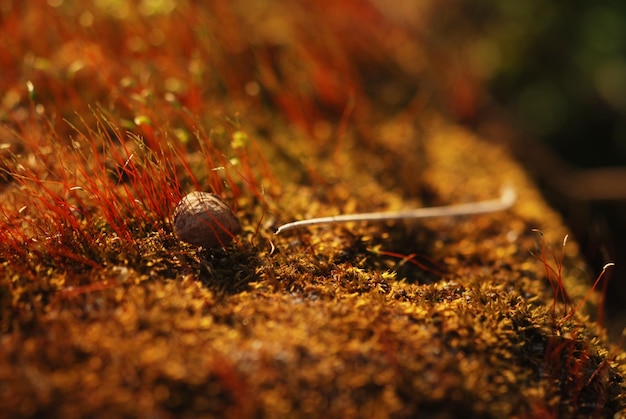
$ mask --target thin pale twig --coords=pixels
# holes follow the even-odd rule
[[[350,222],[374,222],[395,220],[418,219],[440,217],[448,217],[480,214],[504,210],[512,206],[516,200],[517,195],[515,191],[512,187],[505,187],[498,199],[459,204],[445,206],[429,207],[408,210],[385,212],[378,212],[354,214],[348,214],[316,218],[309,219],[292,222],[281,225],[277,230],[275,234],[279,234],[286,231],[314,225],[343,223]]]

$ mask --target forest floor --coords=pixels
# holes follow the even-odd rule
[[[9,417],[320,417],[610,417],[625,409],[623,352],[610,343],[602,326],[601,295],[559,216],[543,200],[535,185],[505,148],[477,137],[437,104],[444,101],[461,113],[469,107],[464,89],[447,92],[449,73],[436,71],[443,63],[430,41],[394,24],[379,9],[347,0],[336,12],[330,4],[219,2],[204,6],[188,2],[86,2],[42,1],[21,5],[3,2],[0,35],[10,46],[0,54],[3,75],[0,115],[0,414]],[[171,214],[180,197],[196,189],[219,194],[238,215],[243,231],[225,248],[202,249],[180,241],[173,233]],[[515,189],[518,199],[511,208],[490,214],[418,220],[322,225],[274,234],[280,224],[310,217],[458,204],[497,198],[505,186]]]

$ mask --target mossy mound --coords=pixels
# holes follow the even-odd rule
[[[465,118],[475,110],[480,84],[463,63],[462,29],[449,23],[464,16],[462,7],[442,10],[433,2],[394,13],[375,2],[289,1],[280,2],[104,1],[42,1],[1,3],[0,36],[10,41],[0,60],[7,71],[0,83],[0,340],[0,416],[13,417],[606,417],[625,410],[623,352],[611,349],[602,329],[590,319],[600,298],[595,292],[586,298],[592,282],[573,242],[562,245],[567,231],[520,168],[501,147],[477,138],[456,124],[445,108]],[[235,242],[226,249],[200,249],[178,241],[172,231],[171,212],[182,195],[193,190],[213,191],[233,207],[243,227]],[[274,235],[279,224],[309,217],[451,204],[497,198],[505,185],[515,189],[519,199],[511,209],[491,214],[419,221],[326,225]]]
[[[542,240],[532,229],[541,227],[550,243],[558,243],[565,233],[557,216],[543,203],[524,175],[502,150],[476,139],[460,128],[434,121],[424,128],[421,184],[431,203],[460,202],[496,196],[504,182],[517,188],[520,201],[509,211],[478,216],[417,222],[320,227],[283,236],[262,233],[276,247],[238,245],[211,252],[184,247],[196,271],[141,275],[128,266],[99,272],[102,288],[48,295],[47,300],[18,303],[5,321],[8,328],[2,336],[0,405],[10,415],[97,416],[212,415],[225,417],[278,416],[382,417],[433,416],[531,417],[547,413],[569,416],[607,416],[622,408],[622,372],[610,358],[603,336],[581,311],[562,324],[563,305],[551,312],[553,297],[538,255],[531,254]],[[565,247],[563,279],[572,298],[578,302],[589,286],[572,242]],[[362,172],[354,170],[338,183],[353,186],[362,196],[348,197],[346,203],[379,192],[398,206],[402,200],[377,183],[367,183],[367,190],[358,190]],[[299,185],[287,185],[278,206],[305,209],[309,193],[298,195]],[[401,260],[386,252],[419,255]],[[330,186],[327,194],[339,193],[341,186]],[[320,214],[329,207],[320,204]]]

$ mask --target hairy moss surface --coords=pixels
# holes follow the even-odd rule
[[[402,84],[413,77],[440,79],[408,64],[409,58],[433,54],[424,38],[407,44],[404,57],[392,56],[385,36],[374,29],[385,19],[350,2],[344,4],[379,49],[363,48],[358,36],[342,37],[344,26],[335,14],[293,1],[267,22],[259,9],[240,2],[202,7],[185,1],[174,7],[168,2],[93,2],[82,14],[72,2],[46,2],[37,9],[14,5],[16,17],[2,16],[3,35],[21,34],[24,45],[13,44],[1,58],[25,71],[8,74],[2,107],[0,275],[0,413],[8,417],[481,417],[610,416],[624,409],[622,352],[611,349],[602,329],[591,320],[600,297],[585,298],[592,283],[573,241],[563,246],[566,229],[518,165],[500,147],[476,137],[430,105],[420,90],[391,104],[372,92],[376,77],[360,67],[392,65]],[[197,188],[222,195],[240,218],[243,231],[229,248],[208,250],[181,243],[173,236],[170,214],[181,195]],[[320,226],[274,235],[279,224],[307,217],[452,204],[496,198],[504,186],[514,187],[519,199],[511,209],[493,214],[416,221]],[[57,24],[45,26],[48,37],[37,36],[32,27],[47,16]],[[325,19],[331,22],[317,39],[312,28]],[[393,27],[396,38],[409,42],[411,32]]]

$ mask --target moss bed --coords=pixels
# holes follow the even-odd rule
[[[370,53],[352,38],[343,39],[334,13],[323,13],[315,6],[269,6],[277,21],[262,27],[258,9],[240,1],[203,7],[192,2],[109,2],[88,3],[85,10],[73,3],[48,1],[31,8],[6,2],[1,37],[21,35],[0,58],[18,71],[7,73],[2,113],[2,226],[0,254],[0,416],[11,417],[609,417],[624,410],[623,353],[609,345],[604,330],[593,321],[601,296],[588,293],[593,283],[573,241],[563,244],[567,231],[558,215],[543,201],[536,187],[504,148],[476,137],[418,92],[411,100],[392,106],[361,86],[361,71],[391,59],[382,35],[374,40],[378,52]],[[182,194],[195,189],[210,190],[226,198],[240,218],[244,232],[226,249],[199,249],[176,240],[169,215]],[[321,226],[273,235],[279,224],[306,217],[451,204],[496,198],[506,184],[517,190],[518,200],[510,210],[484,215],[416,221]],[[330,22],[321,39],[295,30],[304,18]],[[356,88],[354,96],[333,95],[325,88],[341,77]],[[394,73],[406,87],[409,76],[434,77],[426,70],[413,73],[399,64]],[[379,22],[364,12],[354,18],[370,36]],[[413,39],[414,55],[433,53],[425,39]],[[43,37],[35,27],[50,18]],[[308,114],[307,99],[320,110]],[[306,89],[293,91],[304,76]],[[290,32],[292,41],[276,40]],[[169,38],[159,42],[159,30]]]

